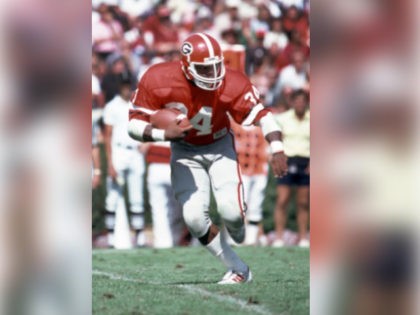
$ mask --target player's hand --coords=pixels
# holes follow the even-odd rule
[[[165,140],[172,141],[178,141],[183,139],[187,134],[187,132],[193,128],[193,126],[183,127],[180,126],[180,121],[172,121],[165,130]]]
[[[287,160],[287,156],[282,152],[277,152],[273,154],[270,162],[275,177],[282,177],[286,175],[288,170]]]

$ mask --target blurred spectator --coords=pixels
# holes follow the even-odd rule
[[[304,55],[305,59],[309,59],[309,47],[300,32],[294,30],[291,32],[291,36],[290,40],[282,52],[281,52],[276,61],[276,65],[278,70],[282,70],[285,66],[289,65],[293,60],[293,55],[296,51],[300,51]]]
[[[256,38],[255,45],[249,46],[249,47],[246,52],[246,72],[248,75],[252,74],[255,70],[256,68],[260,67],[263,63],[265,58],[267,57],[268,53],[267,49],[263,45],[265,33],[262,31],[255,34]]]
[[[92,7],[96,8],[97,7],[101,5],[108,5],[106,6],[113,5],[118,5],[119,2],[124,2],[128,0],[121,1],[119,0],[92,0]]]
[[[130,29],[131,25],[130,17],[128,13],[122,10],[121,9],[119,5],[112,5],[108,7],[110,11],[111,12],[114,19],[119,22],[123,30],[123,32],[125,32]]]
[[[238,32],[233,29],[225,29],[221,34],[221,40],[220,42],[224,45],[235,45],[239,44],[239,36]]]
[[[242,21],[239,15],[239,7],[242,1],[238,0],[226,0],[225,6],[225,10],[223,10],[223,13],[220,13],[215,17],[214,24],[217,31],[220,35],[225,29],[232,29],[236,31],[240,31],[242,27]]]
[[[111,54],[120,50],[120,42],[123,37],[123,29],[120,23],[114,18],[112,13],[108,6],[104,5],[100,5],[98,9],[100,16],[99,22],[94,25],[93,24],[92,35],[93,48],[100,58],[105,59]]]
[[[150,33],[153,37],[153,45],[166,44],[177,44],[179,39],[177,28],[175,24],[171,20],[171,11],[165,4],[161,4],[156,7],[156,12],[145,20],[144,25],[144,31]]]
[[[204,32],[216,38],[220,38],[220,34],[214,25],[214,18],[212,13],[208,7],[201,6],[196,12],[196,21],[193,21],[193,32]]]
[[[269,50],[271,50],[274,45],[277,54],[285,48],[289,41],[287,36],[283,30],[282,20],[278,19],[273,19],[270,24],[270,30],[265,34],[264,41],[264,47]]]
[[[258,6],[258,15],[254,18],[251,19],[250,24],[252,33],[255,34],[260,32],[262,33],[266,33],[269,31],[270,25],[271,16],[269,11],[266,5],[262,4],[261,4],[259,5]]]
[[[272,94],[270,90],[276,81],[276,77],[277,73],[272,66],[267,56],[262,65],[256,68],[254,72],[250,77],[252,84],[259,90],[260,94],[261,101],[265,103],[268,107],[273,105],[273,100],[274,96]]]
[[[287,210],[292,193],[292,187],[296,186],[297,219],[299,238],[299,246],[305,247],[309,247],[309,240],[307,236],[309,221],[309,178],[310,130],[310,118],[308,104],[308,94],[303,90],[295,90],[292,95],[292,108],[284,113],[276,114],[275,117],[282,130],[285,154],[288,156],[288,174],[284,177],[277,179],[277,201],[274,215],[277,238],[272,245],[275,247],[280,247],[284,245],[283,235],[286,224]]]
[[[139,16],[135,18],[132,21],[130,29],[126,31],[124,35],[124,39],[130,44],[131,49],[139,54],[143,53],[146,48],[146,44],[147,40],[143,37],[145,36],[144,31],[144,21],[147,17]],[[151,41],[150,39],[149,42]]]
[[[156,2],[155,0],[125,0],[123,1],[119,1],[121,9],[125,12],[129,14],[129,16],[133,18],[141,16],[147,14],[147,12],[151,11],[153,7]]]
[[[138,76],[142,63],[142,61],[140,57],[136,52],[131,49],[130,45],[127,41],[123,40],[121,43],[121,54],[125,62],[126,62],[127,68],[133,75],[133,78]]]
[[[184,229],[184,223],[182,215],[182,208],[175,199],[171,183],[170,157],[171,153],[169,142],[155,142],[143,144],[143,150],[146,155],[146,162],[148,163],[147,182],[147,187],[149,195],[149,201],[152,213],[153,231],[153,248],[169,248],[180,244],[181,239]]]
[[[273,92],[275,97],[273,102],[277,102],[281,98],[288,98],[293,90],[300,89],[309,89],[308,70],[308,64],[306,63],[304,55],[299,51],[295,51],[292,56],[292,64],[284,68],[279,74]]]
[[[105,61],[99,58],[98,54],[94,52],[92,52],[92,74],[98,78],[99,82],[101,82],[107,71],[107,66]]]
[[[306,14],[301,10],[300,10],[295,6],[293,5],[286,9],[286,13],[283,19],[283,24],[284,30],[291,38],[291,31],[298,31],[302,37],[306,40],[309,26],[308,18]]]
[[[126,209],[124,199],[124,183],[127,182],[128,190],[129,207],[131,214],[130,220],[131,226],[136,231],[136,244],[139,246],[145,246],[144,223],[143,177],[145,172],[145,166],[144,157],[140,150],[141,144],[129,137],[127,130],[128,126],[129,101],[132,91],[132,81],[128,79],[119,82],[119,94],[106,104],[104,111],[105,135],[105,141],[108,169],[106,207],[106,214],[105,223],[108,230],[108,241],[110,246],[114,246],[114,234],[116,219],[116,213],[125,213]]]
[[[92,73],[92,98],[92,108],[104,107],[103,106],[103,95],[102,93],[99,79]]]
[[[167,6],[171,12],[171,21],[177,25],[182,25],[188,29],[188,34],[190,34],[194,24],[199,17],[198,11],[208,11],[211,15],[211,10],[207,6],[200,3],[200,1],[192,0],[169,0],[165,2]]]
[[[304,4],[306,0],[277,0],[277,2],[279,2],[281,7],[284,9],[286,9],[292,6],[294,6],[299,9],[303,9],[304,8]]]
[[[104,92],[105,96],[105,101],[108,102],[112,100],[114,96],[118,94],[119,90],[119,85],[121,80],[132,82],[134,88],[136,80],[131,70],[127,61],[123,55],[117,54],[113,54],[108,57],[107,62],[109,66],[108,70],[104,77],[102,81],[101,87]]]
[[[93,189],[97,188],[100,184],[101,178],[101,169],[100,156],[100,152],[98,144],[97,133],[98,135],[98,129],[97,124],[92,124],[92,168],[93,166],[92,173],[92,187]]]

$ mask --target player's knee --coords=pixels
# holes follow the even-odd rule
[[[207,230],[209,225],[209,218],[205,215],[204,211],[200,211],[200,209],[188,207],[184,207],[183,211],[183,215],[185,223],[187,226],[189,230],[195,237],[199,237],[206,233]]]
[[[235,225],[241,225],[243,222],[243,209],[236,203],[223,201],[218,203],[218,207],[219,213],[223,219],[223,220],[231,223]]]

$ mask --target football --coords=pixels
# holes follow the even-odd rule
[[[191,126],[191,125],[188,119],[185,114],[184,115],[181,111],[174,108],[167,108],[159,110],[152,115],[150,117],[150,122],[154,128],[162,129],[166,129],[169,124],[174,121],[178,121],[178,122],[181,127],[186,127],[184,128]]]

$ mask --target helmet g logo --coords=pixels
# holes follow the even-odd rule
[[[188,42],[186,42],[182,45],[181,49],[181,53],[184,55],[188,55],[191,54],[193,49],[192,45]]]

